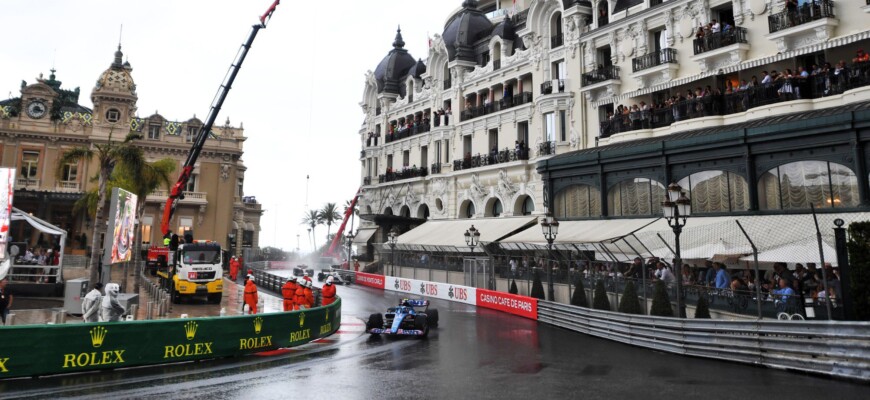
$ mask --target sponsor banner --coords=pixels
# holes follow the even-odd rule
[[[361,285],[381,289],[385,289],[385,276],[381,275],[365,273],[361,272],[355,272],[355,283]]]
[[[135,230],[135,223],[137,204],[137,195],[119,188],[113,188],[108,219],[109,225],[107,231],[112,233],[106,236],[103,248],[111,250],[104,255],[103,264],[109,264],[129,262],[132,257],[132,252]]]
[[[444,283],[425,281],[387,276],[385,279],[385,290],[407,293],[416,296],[424,296],[474,305],[476,304],[475,288]]]
[[[477,289],[476,304],[479,307],[483,307],[505,312],[535,320],[537,320],[537,299],[525,296],[516,295],[507,293],[482,289]]]
[[[0,168],[0,260],[5,259],[7,252],[6,248],[9,238],[9,232],[11,220],[11,214],[13,206],[13,200],[15,180],[15,169],[5,168]]]
[[[341,300],[337,299],[331,306],[299,311],[244,316],[79,324],[19,326],[0,327],[3,340],[0,340],[0,379],[98,370],[236,356],[295,346],[330,335],[340,328]]]

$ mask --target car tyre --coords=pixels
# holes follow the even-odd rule
[[[208,294],[208,302],[212,304],[220,304],[222,299],[222,293],[214,293],[212,294]]]
[[[426,313],[429,325],[433,327],[437,327],[439,323],[439,317],[438,310],[436,309],[431,309],[426,311]]]
[[[418,315],[414,322],[415,329],[423,332],[422,337],[427,337],[429,332],[429,328],[428,317],[427,315]]]
[[[378,328],[383,328],[384,324],[383,315],[379,313],[375,313],[370,315],[366,324],[366,332],[370,332],[372,328],[373,329]]]

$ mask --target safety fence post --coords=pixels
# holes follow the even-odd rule
[[[148,320],[152,320],[153,318],[153,310],[154,302],[152,301],[148,301],[146,305],[146,312],[145,319]]]

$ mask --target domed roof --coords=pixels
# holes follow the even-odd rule
[[[448,52],[448,56],[451,61],[456,60],[475,62],[476,59],[473,46],[476,42],[489,36],[493,29],[493,25],[483,12],[478,9],[478,1],[474,0],[465,0],[462,5],[462,9],[450,18],[445,26],[444,32],[442,36]]]
[[[400,28],[399,28],[393,44],[393,48],[379,64],[375,70],[374,74],[378,85],[378,93],[384,92],[396,94],[401,94],[403,85],[400,82],[417,63],[404,47],[405,43],[402,37]]]
[[[426,64],[421,60],[423,59],[418,59],[418,60],[415,65],[409,72],[409,74],[415,78],[420,78],[422,74],[423,74],[427,71],[427,67]]]
[[[118,49],[115,53],[114,61],[108,69],[102,73],[97,81],[94,92],[95,94],[101,92],[108,92],[117,94],[136,95],[135,91],[136,87],[131,74],[132,68],[128,62],[122,63],[123,54],[119,44]]]
[[[497,36],[505,40],[509,40],[514,41],[516,38],[515,29],[512,22],[511,18],[506,18],[494,28],[492,32],[492,36]]]

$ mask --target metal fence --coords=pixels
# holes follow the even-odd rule
[[[870,382],[870,323],[864,322],[832,323],[813,321],[740,321],[681,319],[625,314],[584,308],[544,301],[538,301],[538,321],[589,335],[656,350],[684,355],[725,360],[780,369],[800,371]]]

